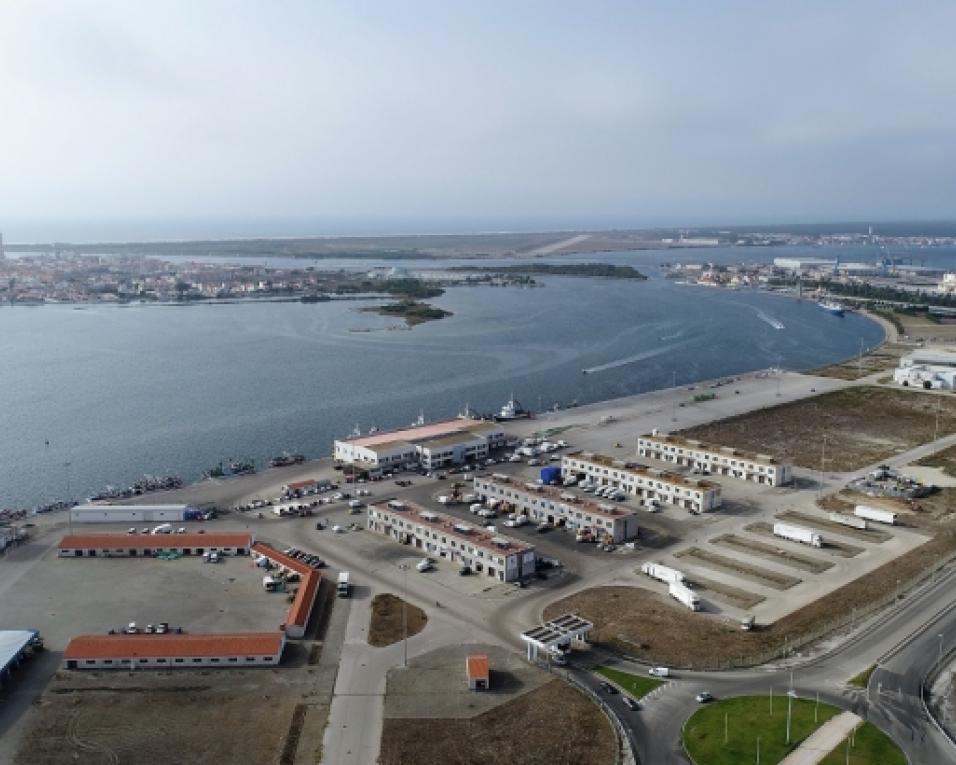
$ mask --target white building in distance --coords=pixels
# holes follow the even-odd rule
[[[681,507],[693,513],[703,513],[717,509],[721,504],[721,487],[714,482],[686,477],[678,474],[638,465],[598,454],[587,452],[575,452],[564,456],[562,463],[562,476],[586,477],[600,484],[618,487],[627,493],[647,501],[656,501]]]
[[[956,351],[947,348],[927,347],[913,352],[902,357],[898,367],[894,372],[894,382],[906,387],[918,387],[927,389],[948,390],[956,390]]]
[[[505,431],[495,422],[455,419],[389,431],[385,431],[334,441],[334,457],[337,462],[371,470],[417,465],[430,469],[486,458],[491,450],[504,445],[506,438]]]
[[[368,512],[368,529],[409,545],[425,554],[438,556],[469,567],[477,573],[503,581],[513,581],[534,575],[536,555],[532,546],[442,513],[434,512],[407,501],[391,500],[370,505]]]
[[[666,433],[655,432],[638,438],[637,456],[668,462],[717,475],[746,480],[765,485],[778,486],[789,484],[792,480],[792,465],[780,461],[769,455],[750,452],[729,447],[715,445]]]

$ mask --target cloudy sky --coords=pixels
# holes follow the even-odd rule
[[[0,228],[8,239],[131,235],[138,231],[166,236],[328,233],[634,225],[956,218],[956,4],[949,2],[630,2],[346,0],[327,2],[1,0],[0,5]]]

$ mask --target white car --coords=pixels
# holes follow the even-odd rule
[[[648,674],[655,677],[669,677],[669,669],[666,667],[653,667],[648,670]]]

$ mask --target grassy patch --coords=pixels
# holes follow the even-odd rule
[[[398,303],[385,304],[362,309],[366,312],[403,318],[408,326],[414,326],[429,321],[437,320],[452,315],[451,312],[443,310],[422,302],[411,300],[404,300]]]
[[[489,763],[521,763],[525,765],[571,765],[575,763],[610,765],[616,761],[617,742],[610,724],[599,708],[579,691],[560,680],[554,680],[539,688],[472,718],[462,719],[430,719],[388,718],[384,720],[379,761],[382,765],[449,765],[485,765]]]
[[[407,619],[407,633],[409,637],[417,634],[423,630],[427,622],[427,616],[421,609],[413,605],[405,603],[402,599],[389,593],[383,593],[376,596],[372,601],[370,621],[368,635],[368,643],[375,647],[383,647],[401,641],[405,635],[403,621]],[[403,603],[405,607],[405,615],[403,620]]]
[[[923,458],[919,460],[916,464],[924,466],[940,468],[942,471],[951,476],[956,476],[956,446],[953,446]]]
[[[639,699],[665,682],[652,677],[638,675],[602,666],[598,666],[594,671],[598,674],[613,682],[635,698]]]
[[[770,454],[808,468],[819,469],[823,455],[822,442],[826,436],[826,469],[832,471],[853,471],[933,440],[937,404],[940,403],[939,436],[956,431],[956,400],[909,390],[861,386],[831,392],[733,417],[682,431],[681,435],[736,448]]]
[[[760,738],[760,763],[777,763],[820,726],[841,711],[829,704],[820,704],[814,721],[814,700],[794,699],[792,703],[791,735],[789,745],[786,739],[787,709],[787,696],[774,697],[772,716],[769,696],[752,696],[727,699],[704,706],[689,719],[684,729],[683,742],[688,753],[698,765],[736,765],[756,761],[757,739]],[[725,744],[725,714],[727,735]]]
[[[873,673],[877,668],[877,664],[872,664],[867,669],[851,678],[848,682],[849,685],[860,688],[866,688],[870,678]]]
[[[877,728],[869,722],[865,722],[850,739],[849,756],[847,760],[847,739],[820,761],[820,765],[844,765],[848,762],[852,765],[906,765],[907,761],[905,755],[887,734]]]

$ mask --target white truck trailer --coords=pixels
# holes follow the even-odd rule
[[[882,523],[893,525],[897,522],[897,514],[890,511],[863,505],[856,505],[854,512],[855,517]]]
[[[656,579],[669,584],[674,583],[683,584],[684,580],[684,575],[678,570],[660,564],[649,562],[645,562],[641,567],[642,573]]]
[[[337,581],[337,596],[346,598],[350,597],[351,588],[349,572],[344,571],[339,573]]]
[[[850,515],[832,512],[828,514],[830,521],[861,530],[867,530],[867,522],[865,518],[858,517],[854,515]]]
[[[812,529],[785,523],[774,523],[773,528],[774,535],[788,540],[810,545],[817,548],[822,547],[823,542],[822,535],[818,532]]]
[[[669,586],[669,595],[674,598],[691,610],[696,611],[700,610],[700,600],[698,595],[692,590],[686,586],[678,582],[671,582]]]

